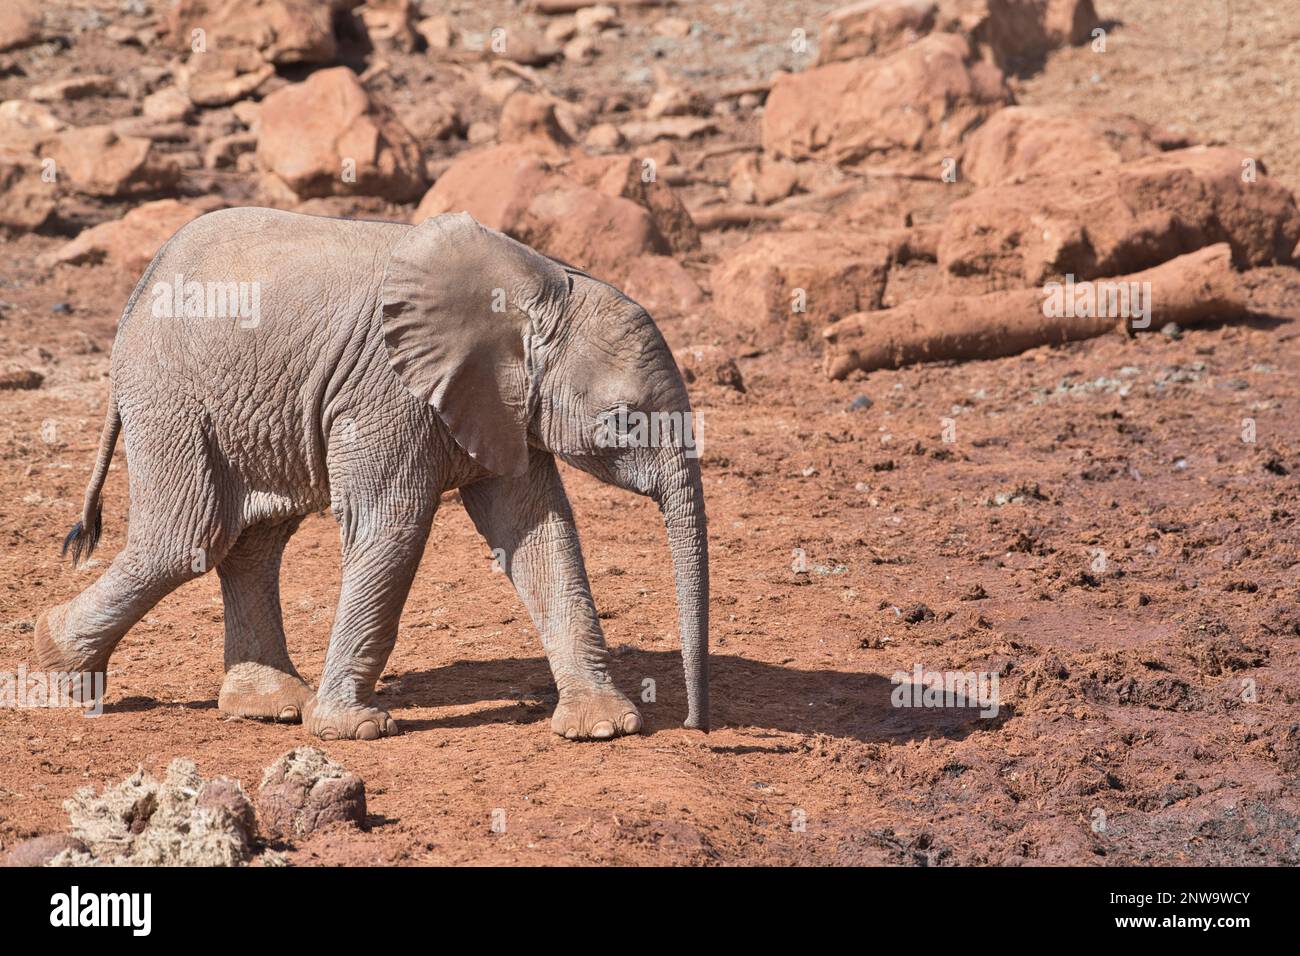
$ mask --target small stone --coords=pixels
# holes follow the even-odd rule
[[[91,74],[40,84],[31,88],[28,95],[30,99],[40,102],[53,102],[77,100],[90,97],[113,95],[117,90],[116,81],[108,75]]]
[[[1162,335],[1171,340],[1176,340],[1182,337],[1182,331],[1179,325],[1174,322],[1168,322],[1160,330]]]
[[[419,21],[414,28],[425,41],[429,49],[433,51],[443,51],[451,49],[455,42],[456,35],[449,16],[432,16]]]
[[[684,39],[690,34],[692,27],[691,21],[685,18],[668,16],[658,20],[653,27],[654,32],[660,36],[672,39]]]
[[[614,7],[602,4],[578,10],[574,15],[574,20],[577,31],[582,34],[596,34],[607,28],[616,24],[618,19],[617,11]]]
[[[580,35],[567,43],[563,49],[563,54],[566,60],[572,62],[586,62],[596,57],[599,52],[596,41],[593,37]]]
[[[622,134],[617,127],[610,123],[600,123],[593,126],[588,132],[585,138],[585,145],[590,149],[597,151],[610,151],[618,149],[624,142]]]
[[[853,399],[849,406],[849,411],[859,411],[868,409],[872,407],[874,403],[869,397],[864,394],[860,394]]]
[[[472,145],[478,145],[496,140],[497,130],[493,124],[483,121],[477,121],[469,125],[466,136],[468,142]]]

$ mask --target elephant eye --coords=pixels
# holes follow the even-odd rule
[[[597,416],[595,434],[598,447],[624,447],[626,437],[632,429],[633,409],[626,402],[619,402],[608,407]]]

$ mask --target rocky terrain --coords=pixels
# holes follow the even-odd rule
[[[378,743],[323,743],[324,752],[365,780],[365,824],[286,834],[277,863],[956,864],[1300,864],[1300,534],[1295,436],[1300,385],[1300,134],[1291,105],[1300,91],[1300,27],[1281,5],[1259,0],[871,0],[855,3],[304,0],[7,0],[0,12],[0,608],[0,678],[24,668],[40,611],[80,591],[123,544],[129,521],[125,458],[120,447],[106,486],[102,551],[73,571],[58,548],[78,516],[103,417],[115,323],[142,270],[169,235],[204,212],[240,204],[409,223],[458,209],[619,286],[653,313],[678,357],[707,426],[703,456],[712,543],[714,732],[686,731],[672,583],[655,506],[565,470],[618,683],[626,693],[655,680],[641,737],[574,745],[549,733],[555,691],[533,627],[453,494],[439,515],[379,695],[406,732]],[[300,728],[224,718],[215,705],[222,674],[220,591],[211,574],[167,597],[118,647],[104,715],[0,706],[0,848],[63,832],[75,793],[217,779],[252,793],[275,756],[307,742]],[[286,554],[282,590],[290,653],[308,679],[319,675],[338,587],[337,526],[326,514],[306,521]],[[1069,281],[1151,283],[1147,321],[1046,314],[1044,296]],[[918,669],[997,675],[999,708],[894,706]]]

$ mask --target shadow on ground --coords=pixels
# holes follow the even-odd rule
[[[897,742],[940,737],[955,739],[996,726],[998,719],[981,718],[979,708],[950,706],[938,708],[896,708],[890,701],[895,688],[888,676],[872,673],[800,669],[714,653],[710,659],[713,727],[750,727],[854,739],[866,742]],[[539,657],[483,661],[460,661],[444,667],[401,674],[381,684],[379,700],[387,708],[460,706],[487,701],[512,700],[516,703],[452,717],[401,721],[404,730],[412,731],[510,722],[529,723],[548,719],[557,699],[546,659]],[[679,653],[651,652],[626,648],[616,655],[610,667],[618,687],[638,704],[645,720],[645,734],[677,727],[687,712]],[[654,682],[655,702],[642,702],[641,691],[648,679]]]

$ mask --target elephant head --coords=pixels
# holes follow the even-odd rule
[[[410,230],[389,255],[382,292],[383,328],[389,361],[409,390],[436,410],[459,445],[483,467],[496,474],[518,476],[527,472],[529,446],[540,448],[612,485],[655,499],[664,518],[674,569],[688,704],[687,727],[708,728],[708,548],[702,481],[689,398],[671,351],[645,310],[605,283],[548,258],[462,213],[437,216]]]

